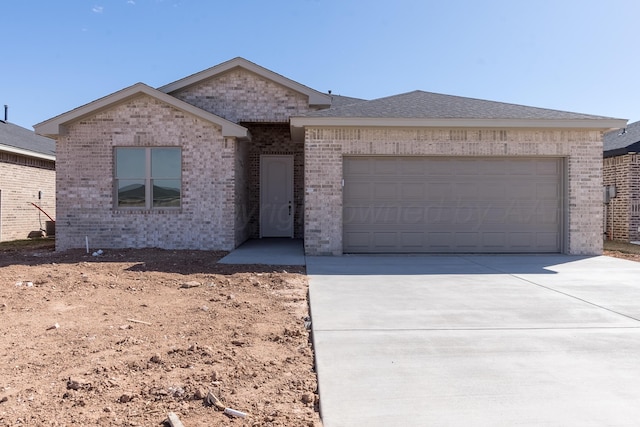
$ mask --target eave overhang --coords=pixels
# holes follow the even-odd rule
[[[508,128],[533,129],[539,128],[552,129],[577,129],[607,131],[620,128],[626,126],[627,120],[610,118],[596,119],[480,119],[458,118],[390,118],[334,117],[312,117],[300,116],[290,118],[291,132],[295,139],[304,138],[304,127],[350,127],[369,128],[373,127],[392,128],[396,127],[411,128]]]
[[[3,144],[0,144],[0,152],[5,152],[19,155],[27,157],[36,158],[45,160],[54,161],[54,163],[56,159],[55,155],[49,155],[19,148]]]

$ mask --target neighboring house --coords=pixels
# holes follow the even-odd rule
[[[634,241],[640,241],[640,155],[640,121],[630,124],[625,128],[608,132],[604,136],[604,161],[603,168],[604,186],[609,189],[609,194],[605,196],[605,219],[604,223],[605,239],[611,240]]]
[[[308,255],[383,252],[414,253],[453,252],[601,254],[602,247],[602,132],[626,125],[625,120],[521,106],[418,91],[369,101],[326,94],[312,89],[239,57],[156,89],[139,83],[34,126],[37,133],[57,139],[58,176],[57,249],[84,247],[86,237],[94,248],[149,247],[232,250],[250,237],[302,237]]]
[[[55,140],[43,137],[29,130],[0,119],[0,241],[24,239],[47,229],[48,218],[31,204],[33,203],[39,206],[55,220]],[[54,228],[49,226],[50,233]]]

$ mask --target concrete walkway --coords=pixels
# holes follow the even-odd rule
[[[555,255],[549,256],[375,256],[307,257],[307,270],[310,277],[310,299],[322,416],[325,427],[377,426],[640,426],[640,263],[601,256],[588,258]]]
[[[303,239],[279,238],[265,238],[261,239],[252,239],[247,241],[217,262],[224,264],[253,264],[276,265],[305,265],[305,259],[303,243]]]

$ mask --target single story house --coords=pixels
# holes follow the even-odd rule
[[[605,190],[605,201],[604,224],[605,238],[609,240],[632,241],[640,241],[640,121],[628,125],[624,128],[605,133],[603,151],[604,157],[603,162],[603,174]]]
[[[31,204],[35,204],[41,208],[50,216],[55,219],[56,210],[55,205],[55,144],[55,140],[38,135],[32,131],[14,124],[7,121],[5,113],[5,120],[0,120],[0,241],[6,241],[24,239],[35,234],[39,235],[41,230],[47,230],[51,233],[55,229],[48,224],[49,218]]]
[[[355,253],[545,253],[600,254],[602,249],[602,133],[626,125],[625,120],[416,91],[368,101],[322,93],[241,58],[236,58],[156,89],[140,82],[34,126],[38,134],[57,139],[57,249],[84,247],[86,237],[94,248],[147,247],[231,250],[250,238],[276,237],[303,238],[307,255]]]

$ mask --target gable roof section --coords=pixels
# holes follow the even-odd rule
[[[8,152],[25,156],[55,161],[55,140],[41,136],[32,131],[17,125],[8,122],[0,121],[0,151]]]
[[[341,126],[454,126],[467,127],[471,126],[488,127],[545,127],[609,129],[624,126],[626,120],[526,106],[419,91],[408,92],[408,93],[340,106],[310,113],[305,116],[292,118],[292,126],[299,127],[308,125]]]
[[[131,86],[48,120],[35,125],[34,128],[39,135],[54,136],[64,133],[64,126],[68,124],[107,109],[115,105],[142,94],[144,94],[161,101],[175,108],[222,127],[222,135],[226,137],[235,137],[244,138],[248,137],[248,130],[241,126],[189,104],[155,89],[143,83],[137,83]]]
[[[640,121],[637,121],[626,126],[626,128],[618,129],[605,133],[603,140],[604,157],[611,157],[621,155],[632,152],[640,152]]]
[[[191,86],[213,77],[237,68],[242,68],[297,92],[301,93],[309,97],[309,105],[327,109],[331,104],[331,99],[330,95],[322,93],[294,81],[240,57],[238,57],[220,64],[158,88],[159,91],[169,94],[189,86]]]

